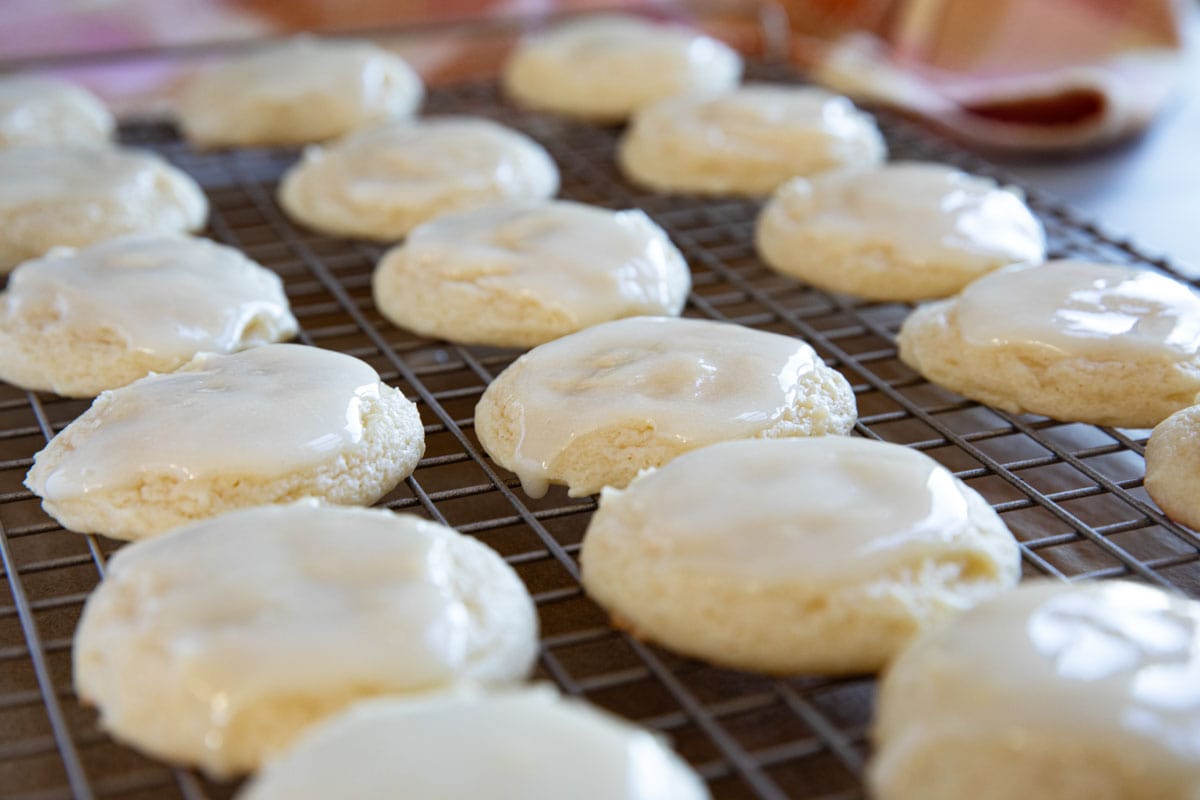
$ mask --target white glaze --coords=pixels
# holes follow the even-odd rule
[[[602,324],[537,347],[517,362],[524,370],[511,387],[513,409],[519,430],[513,466],[527,493],[537,498],[547,491],[550,465],[574,439],[602,429],[651,425],[658,433],[695,446],[722,440],[752,436],[776,423],[796,402],[803,384],[820,363],[811,347],[797,339],[738,326],[701,320],[639,317]]]
[[[1159,358],[1179,361],[1200,353],[1200,296],[1184,284],[1149,270],[1073,261],[1051,261],[1040,267],[1014,266],[990,274],[968,286],[957,301],[957,322],[966,341],[982,345],[1020,343],[1038,344],[1072,355],[1091,355],[1110,358]]]
[[[622,505],[654,538],[654,547],[680,569],[695,569],[700,574],[721,574],[753,581],[782,579],[816,585],[881,574],[890,566],[915,562],[927,554],[945,552],[969,527],[967,502],[954,477],[934,460],[910,448],[858,438],[835,436],[723,442],[685,454],[653,472],[640,477],[624,491],[606,489],[601,502],[620,494]]]
[[[572,798],[576,800],[702,800],[709,796],[702,782],[662,743],[647,732],[574,701],[560,699],[552,689],[537,687],[488,695],[442,696],[407,702],[380,700],[361,704],[318,729],[289,754],[269,767],[239,796],[239,800],[300,800],[335,797],[351,800],[391,797],[401,785],[405,796],[446,800],[499,800],[503,798]]]
[[[640,210],[613,211],[573,202],[551,201],[540,203],[504,203],[461,214],[441,216],[415,229],[403,246],[410,271],[438,276],[445,281],[470,280],[486,290],[505,290],[537,296],[543,303],[568,308],[581,327],[634,314],[679,314],[691,282],[686,262],[666,234]]]
[[[85,651],[103,650],[114,633],[119,640],[134,628],[138,640],[165,650],[171,678],[211,711],[206,747],[221,751],[223,727],[256,702],[289,696],[332,697],[360,688],[421,690],[453,683],[467,668],[479,635],[458,583],[465,578],[454,531],[411,516],[376,510],[324,506],[310,499],[289,505],[260,507],[235,512],[126,547],[113,560],[104,583],[105,619],[84,628],[79,647]],[[136,604],[123,621],[109,618],[126,603]],[[109,704],[105,716],[120,720],[125,709]]]
[[[102,144],[111,137],[115,127],[115,120],[98,98],[80,86],[48,77],[29,75],[2,75],[0,79],[0,147],[35,144]]]
[[[809,178],[798,178],[783,187],[775,199],[785,214],[807,228],[855,240],[887,242],[908,258],[934,262],[980,262],[980,268],[989,268],[998,258],[1013,262],[1041,262],[1046,254],[1043,227],[1025,204],[1019,190],[999,187],[994,180],[967,174],[946,165],[920,162],[894,162],[871,168],[853,168],[820,173]]]
[[[450,197],[472,196],[515,199],[553,194],[557,187],[557,171],[546,152],[522,134],[485,119],[466,117],[435,117],[398,122],[352,135],[328,148],[307,148],[300,169],[328,170],[331,176],[344,183],[346,197],[354,204],[386,206],[397,202],[410,206],[435,205]],[[548,176],[554,177],[553,187],[544,184]]]
[[[301,36],[214,65],[199,73],[184,95],[185,122],[190,132],[221,141],[232,137],[221,128],[249,124],[255,129],[268,127],[279,116],[296,121],[316,133],[326,126],[330,135],[412,114],[424,95],[420,78],[402,59],[370,42],[355,40],[324,40],[306,36]],[[230,112],[232,108],[243,114],[264,115],[247,123]]]
[[[292,337],[297,330],[278,276],[246,258],[239,251],[204,239],[162,234],[124,236],[78,250],[62,248],[18,267],[9,278],[3,313],[11,319],[54,312],[56,326],[83,334],[100,330],[123,339],[128,349],[182,362],[199,352],[226,352]]]
[[[229,355],[201,354],[179,371],[141,379],[123,388],[102,393],[92,406],[100,412],[94,428],[81,436],[59,466],[30,487],[48,501],[59,502],[94,492],[130,487],[144,474],[171,474],[182,480],[205,480],[221,474],[276,476],[308,468],[361,441],[363,434],[363,400],[380,396],[379,375],[364,361],[336,352],[300,345],[272,344]]]
[[[1004,736],[1015,742],[1032,735],[1109,748],[1158,779],[1191,781],[1183,785],[1200,785],[1200,604],[1136,583],[1113,581],[1068,585],[1041,580],[971,610],[950,627],[918,642],[895,666],[897,689],[910,700],[896,699],[921,717],[907,722],[926,732],[957,736]],[[883,744],[892,736],[903,722],[897,719],[886,722]],[[929,682],[913,696],[914,681]]]
[[[148,209],[148,214],[158,205],[172,201],[180,206],[180,210],[171,209],[171,213],[182,213],[189,224],[200,225],[207,205],[204,195],[191,179],[171,167],[160,157],[151,153],[122,148],[52,147],[23,147],[0,151],[0,214],[10,213],[41,204],[68,202],[74,205],[101,203],[124,209]],[[167,181],[183,184],[166,186]]]

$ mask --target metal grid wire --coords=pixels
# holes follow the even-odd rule
[[[719,669],[647,646],[610,627],[603,612],[583,595],[578,582],[577,551],[595,502],[569,499],[560,488],[531,501],[508,473],[486,458],[472,430],[473,407],[488,382],[518,355],[518,351],[452,345],[416,337],[385,322],[371,303],[370,272],[382,249],[293,227],[273,201],[278,176],[297,154],[285,151],[192,152],[167,125],[141,124],[124,128],[125,141],[157,150],[198,178],[213,204],[209,235],[240,248],[282,276],[306,343],[362,357],[419,404],[428,448],[414,475],[382,502],[453,526],[497,549],[515,567],[537,599],[543,634],[538,674],[571,693],[666,734],[721,798],[858,798],[873,696],[872,679],[779,679]],[[1128,576],[1200,595],[1199,537],[1166,519],[1142,490],[1144,432],[1109,429],[994,411],[926,382],[898,360],[893,337],[909,307],[900,303],[870,304],[817,291],[765,269],[751,247],[756,201],[672,197],[644,192],[623,181],[611,161],[618,132],[518,111],[503,104],[494,86],[474,84],[433,91],[430,112],[483,114],[525,131],[548,147],[562,170],[564,197],[613,208],[642,207],[665,228],[692,265],[694,285],[686,313],[802,337],[852,382],[859,406],[857,434],[916,447],[946,465],[992,503],[1021,543],[1026,573],[1068,578]],[[97,730],[95,713],[80,706],[70,688],[70,640],[87,593],[94,587],[116,542],[62,531],[20,484],[35,452],[89,404],[0,385],[0,553],[11,602],[0,607],[0,796],[28,798],[227,798],[235,789],[163,765],[117,745]],[[1110,239],[1036,195],[1032,200],[1049,231],[1052,254],[1154,265],[1127,244]],[[895,158],[934,158],[988,174],[990,168],[903,121],[882,118]]]

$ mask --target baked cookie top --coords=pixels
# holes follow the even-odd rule
[[[101,145],[112,138],[116,125],[114,117],[97,97],[82,86],[48,77],[32,75],[1,75],[0,80],[0,148],[31,145]]]

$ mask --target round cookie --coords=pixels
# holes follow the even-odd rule
[[[33,145],[102,145],[112,138],[116,125],[115,120],[99,98],[83,87],[69,82],[47,77],[28,75],[0,75],[0,149]]]
[[[881,800],[1021,800],[1052,797],[1056,800],[1193,800],[1200,787],[1200,604],[1137,583],[1114,581],[1073,585],[1039,580],[983,604],[916,641],[890,667],[879,689],[873,736],[877,750],[867,773],[872,796]]]
[[[544,496],[550,483],[567,484],[571,497],[592,494],[606,486],[623,487],[643,469],[659,466],[688,451],[723,440],[846,434],[857,418],[853,393],[843,375],[825,365],[809,345],[791,337],[713,321],[639,316],[598,325],[534,348],[505,369],[486,389],[475,410],[475,430],[484,449],[500,465],[516,473],[530,497]]]
[[[1016,584],[1021,571],[1018,545],[996,513],[979,495],[930,458],[907,447],[864,439],[839,436],[803,439],[759,439],[718,443],[680,456],[659,469],[640,474],[623,490],[605,488],[584,539],[581,558],[584,586],[621,627],[680,652],[727,667],[781,674],[844,674],[879,670],[917,634]]]
[[[710,796],[700,778],[654,735],[573,699],[562,699],[547,686],[480,695],[465,693],[407,700],[374,700],[362,703],[313,730],[295,748],[267,766],[238,796],[238,800],[315,800],[336,797],[346,800],[373,800],[394,795],[396,786],[403,786],[405,797],[447,800],[487,800],[491,798],[568,798],[585,800],[704,800]]]
[[[43,508],[69,530],[99,533],[122,539],[142,539],[191,522],[248,506],[286,502],[310,496],[343,505],[372,504],[411,473],[424,450],[424,431],[415,406],[398,390],[382,383],[369,364],[343,354],[302,345],[270,344],[229,355],[201,354],[173,373],[148,376],[120,389],[102,393],[87,411],[58,434],[36,457],[24,483],[43,500]]]
[[[7,272],[21,262],[41,256],[55,246],[84,246],[128,232],[167,233],[200,230],[208,215],[208,201],[194,180],[156,155],[134,150],[114,148],[24,147],[0,150],[0,272]]]
[[[462,343],[530,347],[601,322],[637,315],[679,315],[691,286],[689,266],[665,233],[640,210],[614,211],[567,201],[502,203],[473,211],[442,216],[418,226],[402,244],[385,255],[372,277],[376,307],[393,323],[425,335]]]
[[[327,147],[307,147],[301,162],[284,173],[278,199],[287,213],[301,223],[324,233],[383,241],[401,240],[415,225],[442,214],[476,208],[506,200],[541,200],[555,195],[560,181],[555,163],[541,146],[521,133],[480,117],[436,117],[413,121],[403,121],[353,134]]]
[[[200,352],[226,353],[293,337],[298,330],[279,277],[243,256],[239,251],[207,240],[171,234],[132,234],[78,250],[57,248],[41,259],[26,262],[13,271],[0,298],[0,378],[24,388],[82,397],[123,386],[152,372],[171,372]]]
[[[1150,270],[1075,261],[1051,261],[1042,266],[1015,265],[992,273],[969,285],[957,298],[921,305],[906,319],[898,335],[899,357],[928,379],[968,397],[1014,413],[1035,413],[1061,420],[1132,428],[1152,427],[1177,410],[1192,404],[1200,386],[1200,297],[1186,285]]]
[[[726,44],[696,32],[626,15],[601,15],[568,21],[519,45],[506,64],[503,76],[504,89],[520,105],[602,123],[624,121],[635,111],[655,101],[685,93],[710,93],[727,91],[738,85],[742,70],[742,58]]]
[[[176,108],[183,134],[198,147],[295,145],[322,141],[415,114],[425,92],[420,78],[403,59],[370,42],[358,40],[324,40],[302,36],[212,65],[195,75],[183,92]]]
[[[656,191],[726,195],[766,195],[790,178],[838,167],[881,163],[886,154],[886,145],[871,116],[858,110],[848,99],[816,88],[763,84],[749,84],[715,96],[687,95],[665,99],[637,111],[620,143],[617,161],[630,181]]]
[[[1145,448],[1145,488],[1153,500],[1169,517],[1194,529],[1200,530],[1200,405],[1193,405],[1175,413],[1155,427]]]
[[[101,726],[122,741],[168,761],[199,766],[217,777],[248,771],[291,744],[305,728],[365,697],[429,692],[464,683],[504,684],[524,679],[537,655],[537,620],[533,602],[517,575],[493,550],[446,527],[386,510],[329,507],[310,500],[290,505],[243,509],[125,547],[109,563],[106,577],[87,602],[75,638],[73,653],[76,691],[82,700],[99,708]]]
[[[904,301],[942,297],[957,293],[970,282],[991,271],[1013,263],[1041,263],[1045,257],[1045,236],[1041,224],[1026,205],[1019,190],[944,165],[920,162],[895,162],[874,167],[855,167],[792,179],[778,190],[757,218],[756,248],[771,267],[823,289],[873,300]]]

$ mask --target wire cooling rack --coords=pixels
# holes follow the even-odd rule
[[[428,448],[413,476],[382,502],[456,527],[495,548],[515,567],[537,599],[543,635],[538,674],[571,693],[664,733],[706,779],[717,798],[859,799],[873,694],[872,679],[781,679],[714,668],[641,643],[614,629],[580,590],[576,556],[594,501],[569,499],[560,488],[535,501],[482,452],[471,425],[474,406],[488,382],[518,355],[518,351],[453,345],[414,336],[385,322],[371,303],[370,274],[382,248],[316,234],[290,224],[274,201],[277,179],[297,153],[271,150],[196,153],[168,125],[138,124],[123,128],[125,142],[156,150],[197,177],[213,203],[209,233],[281,274],[306,343],[359,356],[419,404]],[[564,197],[613,208],[642,207],[666,229],[692,265],[694,285],[686,313],[801,337],[850,380],[858,400],[857,434],[916,447],[946,465],[992,503],[1021,543],[1025,572],[1069,579],[1130,577],[1200,595],[1199,537],[1165,518],[1142,490],[1144,431],[1110,429],[997,412],[930,384],[898,361],[893,337],[909,305],[865,303],[819,291],[767,270],[752,251],[752,227],[759,203],[741,200],[685,198],[646,193],[625,182],[612,164],[617,132],[508,108],[490,83],[432,91],[429,112],[482,114],[527,132],[548,147],[561,168]],[[223,798],[235,790],[141,756],[98,732],[95,712],[82,708],[71,690],[70,643],[84,601],[117,543],[62,531],[20,484],[35,452],[89,404],[0,385],[0,554],[11,601],[0,607],[0,795],[16,798]],[[1052,254],[1166,268],[1034,194],[1030,200],[1048,228]],[[936,159],[988,174],[994,170],[904,121],[881,117],[894,157]],[[764,77],[793,79],[777,69]]]

